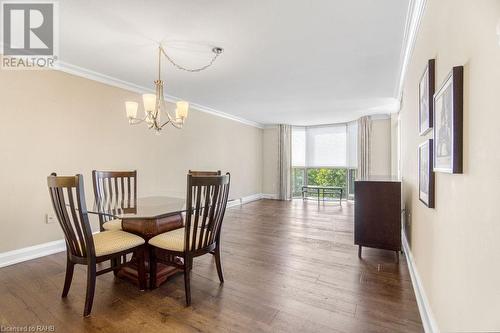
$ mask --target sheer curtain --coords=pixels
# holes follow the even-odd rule
[[[371,143],[372,128],[372,124],[371,120],[369,116],[363,116],[358,121],[358,167],[357,178],[360,179],[368,177],[370,168],[371,160],[371,151],[370,147]]]
[[[309,167],[345,167],[347,163],[347,147],[346,124],[334,124],[336,125],[306,127],[306,165]]]
[[[291,200],[291,155],[292,133],[292,129],[290,125],[279,124],[279,129],[278,159],[279,169],[279,187],[278,200]]]
[[[357,155],[358,123],[356,121],[348,123],[337,124],[303,127],[293,127],[292,134],[292,167],[323,168],[349,168],[356,169],[358,160]]]

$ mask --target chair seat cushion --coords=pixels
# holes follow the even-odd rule
[[[148,242],[148,244],[159,248],[172,251],[183,252],[185,249],[185,227],[180,228],[160,234],[152,238]],[[199,241],[201,233],[199,229],[196,236],[196,244],[199,244]],[[192,238],[192,234],[193,230],[191,230],[190,237],[190,241]]]
[[[102,256],[120,252],[129,249],[136,247],[145,243],[144,239],[136,235],[126,232],[118,230],[114,230],[112,231],[106,231],[95,234],[93,237],[96,255],[97,256]]]
[[[114,220],[110,220],[104,223],[103,224],[103,228],[108,231],[115,230],[122,230],[122,223],[121,219],[112,219]]]

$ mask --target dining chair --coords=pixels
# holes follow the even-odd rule
[[[87,288],[83,316],[89,316],[91,312],[95,289],[96,277],[121,267],[126,263],[121,262],[120,258],[132,252],[137,257],[138,263],[139,286],[141,290],[146,290],[146,272],[144,262],[146,247],[144,239],[136,235],[119,230],[105,231],[93,235],[90,225],[85,200],[85,196],[82,175],[70,176],[58,176],[53,172],[47,179],[49,191],[54,210],[65,237],[67,257],[66,272],[62,296],[66,297],[70,289],[75,264],[87,265]],[[97,271],[97,264],[108,260],[118,263],[116,267],[113,266]]]
[[[156,276],[157,262],[178,267],[183,270],[185,287],[186,306],[191,305],[190,280],[193,258],[209,253],[213,253],[220,283],[224,282],[221,258],[220,234],[227,203],[230,184],[230,173],[225,175],[199,176],[187,175],[187,196],[186,205],[187,209],[184,227],[157,235],[149,240],[150,276]],[[151,278],[151,289],[157,288],[156,281]],[[174,258],[179,257],[183,259],[182,264],[178,260],[168,261],[168,258]],[[167,255],[157,255],[158,252]]]
[[[92,173],[93,185],[95,201],[101,205],[100,210],[110,212],[107,206],[116,206],[115,203],[119,202],[121,208],[125,211],[133,209],[136,207],[137,199],[137,171],[103,171],[93,170]],[[100,230],[122,230],[122,220],[114,218],[111,215],[99,214]]]

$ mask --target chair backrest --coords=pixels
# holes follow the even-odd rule
[[[78,174],[75,176],[57,176],[54,172],[47,178],[47,182],[51,199],[56,216],[64,233],[68,252],[74,256],[79,257],[86,257],[95,256],[95,250],[85,202],[85,198],[82,175]]]
[[[110,210],[106,207],[119,207],[125,210],[136,208],[137,196],[137,171],[101,171],[93,170],[92,173],[95,201],[101,203],[100,210],[109,212]],[[99,219],[102,232],[102,224],[112,219],[112,216],[99,214]]]
[[[188,208],[186,213],[185,236],[186,252],[193,252],[207,248],[219,240],[222,223],[225,213],[230,185],[230,174],[225,175],[199,176],[187,175],[187,200],[186,204]]]
[[[214,176],[221,175],[221,171],[220,170],[216,171],[199,171],[189,170],[188,174],[192,175],[193,176]]]

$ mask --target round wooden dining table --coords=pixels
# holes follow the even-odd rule
[[[87,210],[89,214],[104,215],[110,216],[117,219],[121,219],[123,230],[140,236],[147,240],[161,233],[176,229],[183,227],[183,217],[182,213],[186,211],[186,200],[179,198],[159,196],[151,196],[124,201],[118,200],[98,201],[94,202],[92,208]],[[146,272],[148,272],[148,279],[155,278],[157,286],[166,281],[168,277],[180,271],[175,266],[169,266],[159,263],[157,267],[157,272],[156,277],[149,277],[149,259],[147,250],[146,259]],[[137,262],[133,256],[132,259],[118,271],[117,276],[131,281],[138,285],[138,277]]]

